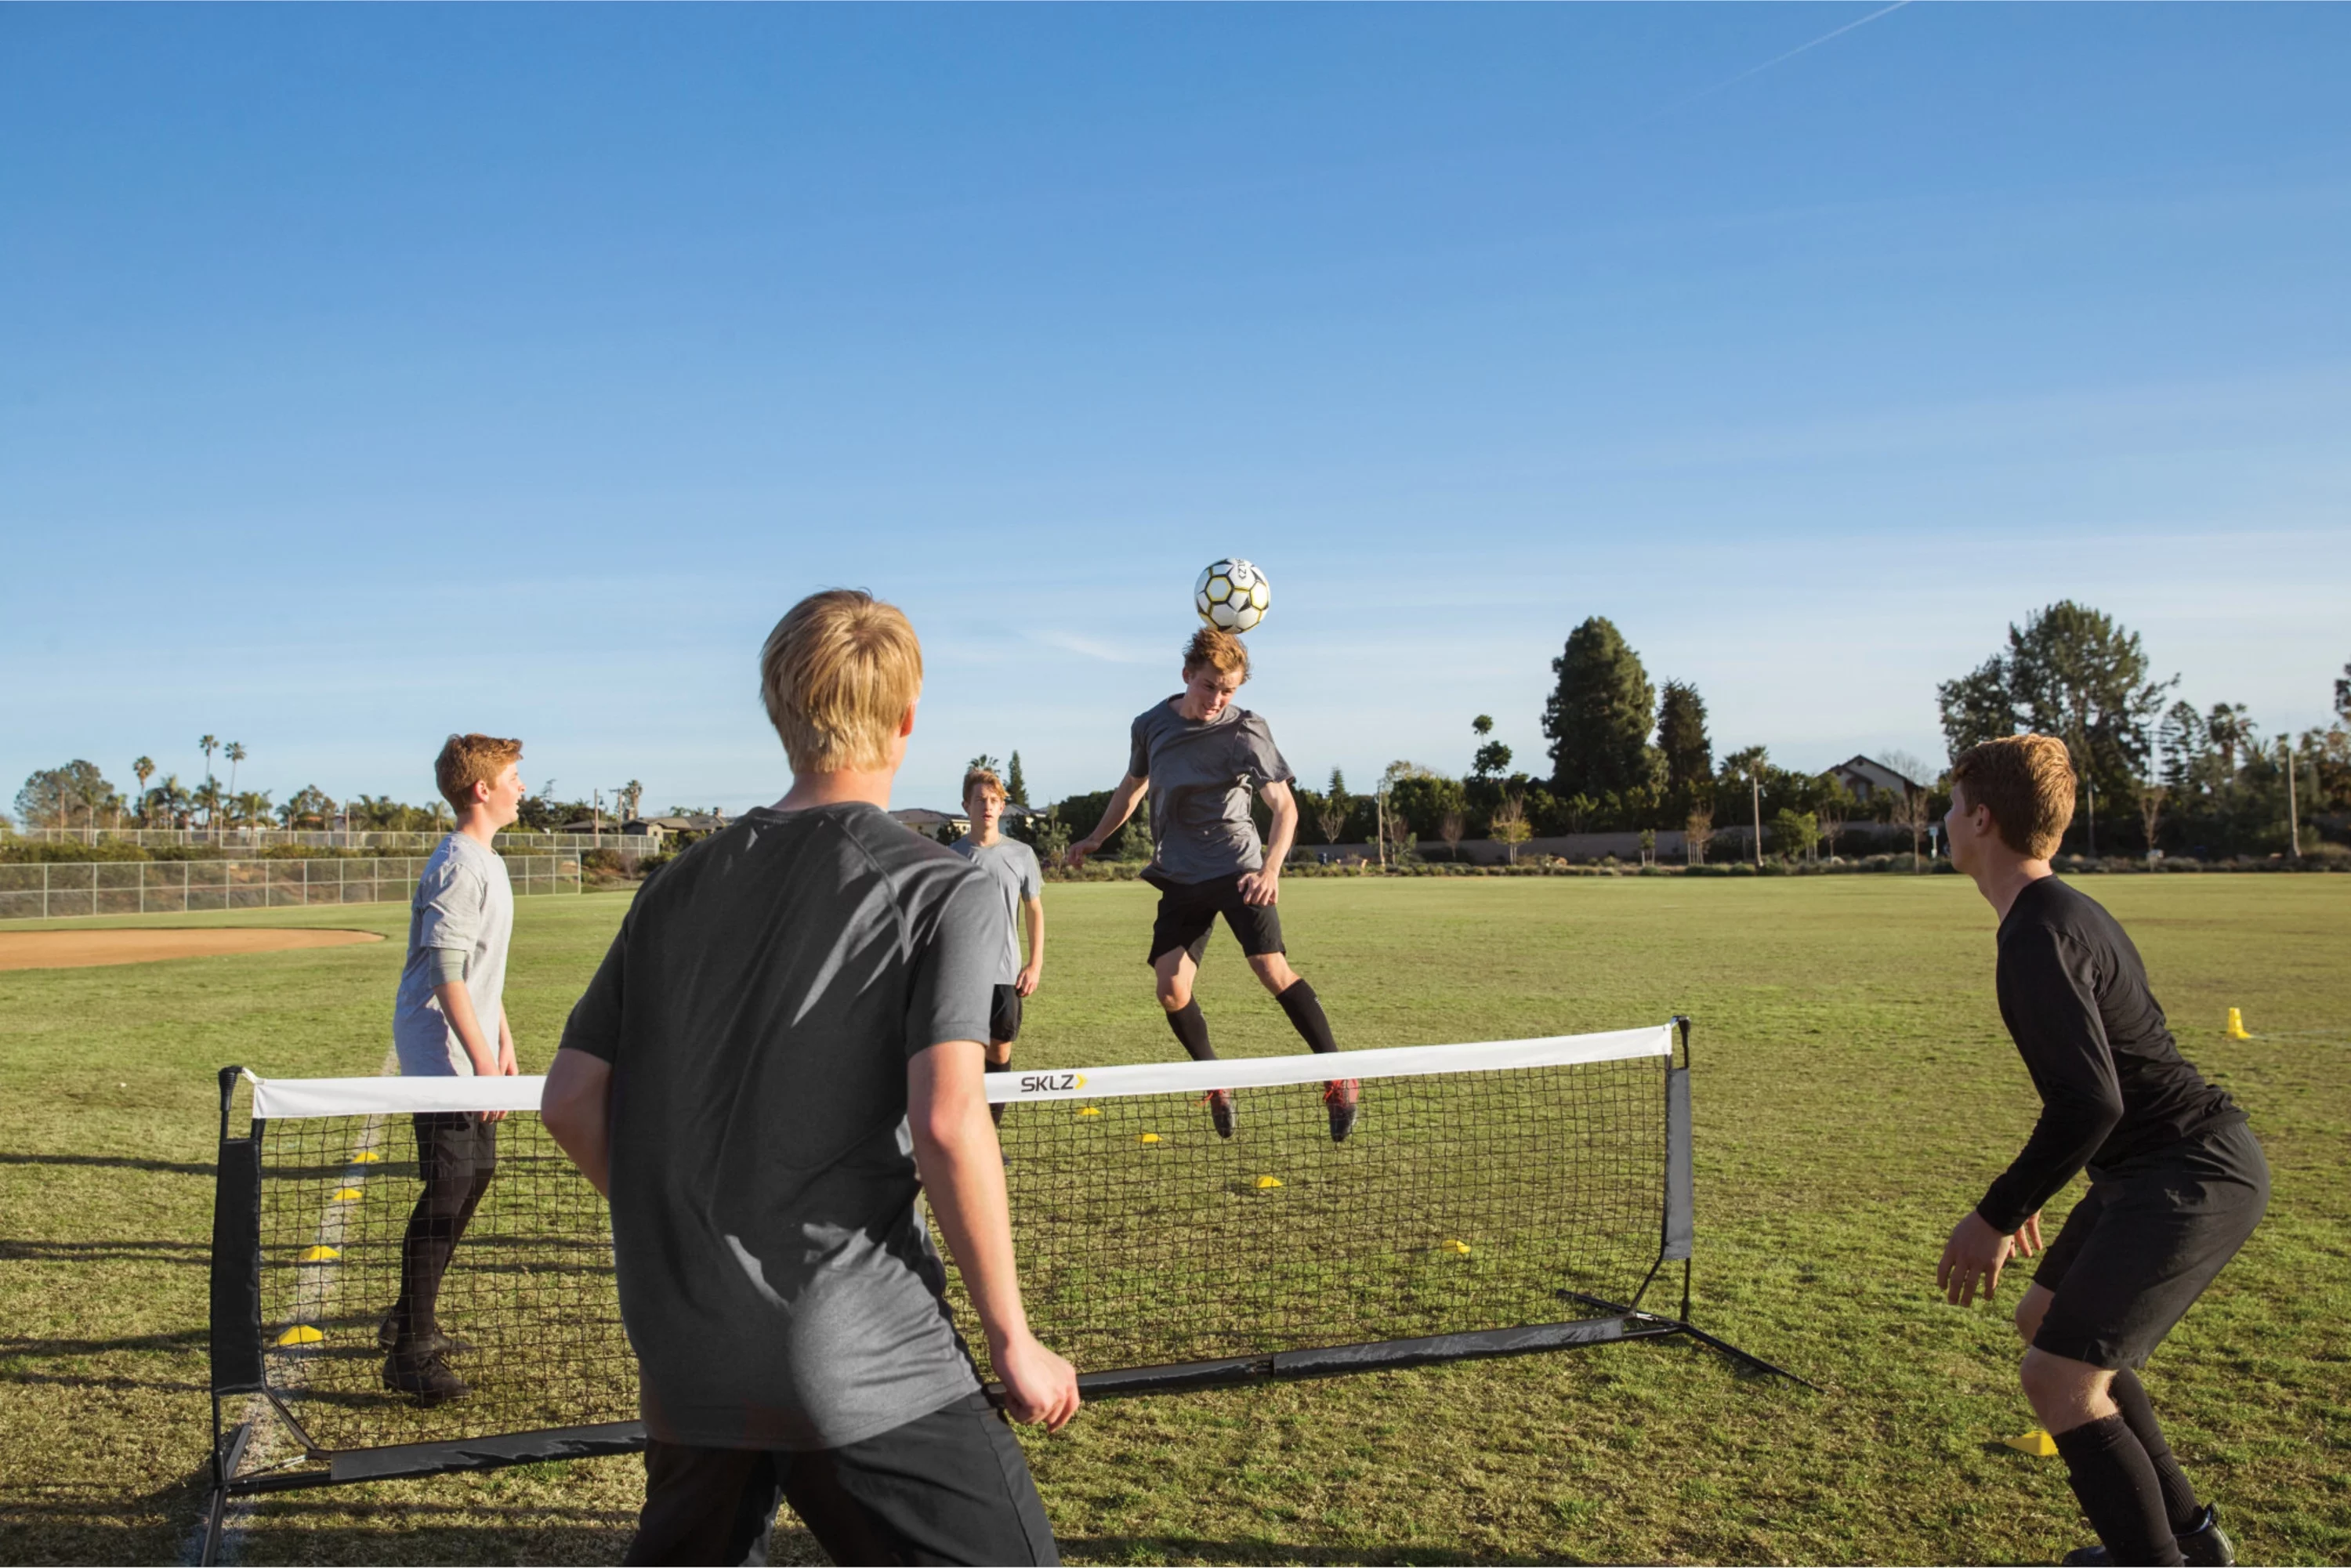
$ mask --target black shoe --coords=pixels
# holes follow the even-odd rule
[[[2215,1507],[2207,1503],[2195,1528],[2174,1536],[2187,1568],[2232,1568],[2236,1562],[2232,1543],[2220,1529]],[[2073,1568],[2112,1568],[2112,1557],[2103,1543],[2069,1552],[2061,1561]]]
[[[1209,1092],[1206,1097],[1215,1130],[1221,1138],[1229,1139],[1234,1136],[1236,1119],[1235,1099],[1231,1091],[1220,1089]]]
[[[1323,1097],[1328,1113],[1331,1136],[1334,1144],[1343,1142],[1353,1129],[1358,1119],[1360,1087],[1357,1080],[1343,1080],[1326,1083]]]
[[[476,1348],[472,1343],[442,1331],[437,1327],[419,1343],[418,1348],[423,1354],[443,1356],[473,1353]],[[399,1325],[396,1312],[388,1312],[379,1324],[377,1337],[379,1347],[390,1353],[399,1344]]]
[[[386,1388],[413,1396],[421,1404],[432,1406],[464,1396],[470,1392],[468,1385],[436,1354],[417,1354],[403,1346],[388,1354],[383,1367],[382,1379]]]

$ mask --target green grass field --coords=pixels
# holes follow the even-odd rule
[[[1090,1406],[1062,1436],[1028,1445],[1066,1555],[1075,1562],[2047,1561],[2084,1538],[2059,1467],[1997,1446],[2033,1423],[2013,1384],[2012,1279],[1995,1311],[1947,1308],[1931,1286],[1940,1238],[2023,1137],[2035,1106],[1990,996],[1990,913],[1960,879],[1293,881],[1282,903],[1293,956],[1353,1047],[1601,1029],[1693,1014],[1698,1189],[1698,1322],[1825,1385],[1825,1395],[1743,1376],[1705,1351],[1673,1343]],[[215,1067],[232,1061],[284,1076],[372,1073],[382,1060],[404,908],[379,905],[148,922],[356,925],[392,936],[384,946],[0,976],[0,1085],[12,1110],[0,1163],[0,1561],[177,1560],[195,1526],[205,1436],[204,1320]],[[2351,988],[2344,984],[2351,877],[2098,878],[2087,885],[2131,926],[2189,1056],[2250,1107],[2276,1171],[2274,1204],[2261,1233],[2153,1363],[2147,1379],[2178,1451],[2226,1515],[2247,1562],[2351,1560]],[[246,1562],[617,1562],[640,1494],[635,1461],[614,1459],[289,1495],[241,1512],[235,1548]],[[1076,1066],[1172,1055],[1140,959],[1152,894],[1131,883],[1053,886],[1046,986],[1030,1008],[1020,1064]],[[528,1071],[540,1070],[625,904],[625,894],[522,900],[509,1003]],[[1228,1054],[1296,1050],[1294,1036],[1219,936],[1201,998]],[[2242,1007],[2255,1040],[2220,1037],[2229,1006]]]

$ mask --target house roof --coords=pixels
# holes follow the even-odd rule
[[[1875,789],[1896,789],[1913,793],[1923,788],[1922,784],[1874,759],[1863,755],[1857,755],[1828,770],[1835,774],[1857,777],[1866,781]]]

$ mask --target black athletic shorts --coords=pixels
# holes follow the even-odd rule
[[[413,1118],[416,1141],[419,1176],[429,1185],[462,1188],[471,1185],[477,1174],[493,1173],[496,1163],[496,1124],[473,1112],[416,1113]]]
[[[1220,914],[1249,956],[1285,952],[1277,905],[1252,905],[1244,902],[1238,885],[1241,873],[1194,883],[1183,883],[1145,876],[1162,894],[1155,920],[1148,963],[1155,965],[1164,955],[1179,948],[1186,950],[1196,966],[1202,957],[1216,918]]]
[[[1015,985],[998,984],[994,987],[990,1012],[990,1043],[1015,1041],[1018,1038],[1021,1025],[1023,999]]]
[[[844,1564],[950,1563],[1051,1564],[1060,1563],[1051,1530],[1018,1441],[1001,1415],[976,1393],[870,1439],[836,1448],[804,1452],[704,1448],[650,1441],[645,1451],[646,1491],[638,1531],[623,1559],[627,1564],[739,1564],[770,1563],[770,1539],[778,1501],[788,1501],[834,1562]]]
[[[2263,1154],[2249,1125],[2240,1123],[2199,1134],[2094,1176],[2092,1186],[2043,1255],[2033,1280],[2055,1293],[2032,1343],[2035,1349],[2104,1368],[2140,1367],[2251,1235],[2267,1206],[2271,1180]]]

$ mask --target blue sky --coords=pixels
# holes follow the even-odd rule
[[[925,636],[931,674],[901,802],[945,801],[966,757],[1019,749],[1040,793],[1108,787],[1133,714],[1171,688],[1195,572],[1219,554],[1255,559],[1276,587],[1250,694],[1302,774],[1368,778],[1397,757],[1460,771],[1479,711],[1539,773],[1547,662],[1586,614],[1613,617],[1657,678],[1697,682],[1719,749],[1761,741],[1799,767],[1897,747],[1939,760],[1932,686],[1992,652],[2009,621],[2067,595],[2116,613],[2196,702],[2244,701],[2269,729],[2321,723],[2351,643],[2351,8],[1917,5],[1779,59],[1875,6],[1375,8],[0,8],[0,784],[80,755],[122,783],[140,752],[191,779],[203,731],[246,743],[241,783],[426,797],[439,737],[460,727],[525,736],[528,772],[569,794],[639,778],[656,806],[772,800],[786,772],[756,705],[756,649],[778,613],[813,587],[865,585],[906,607]]]

